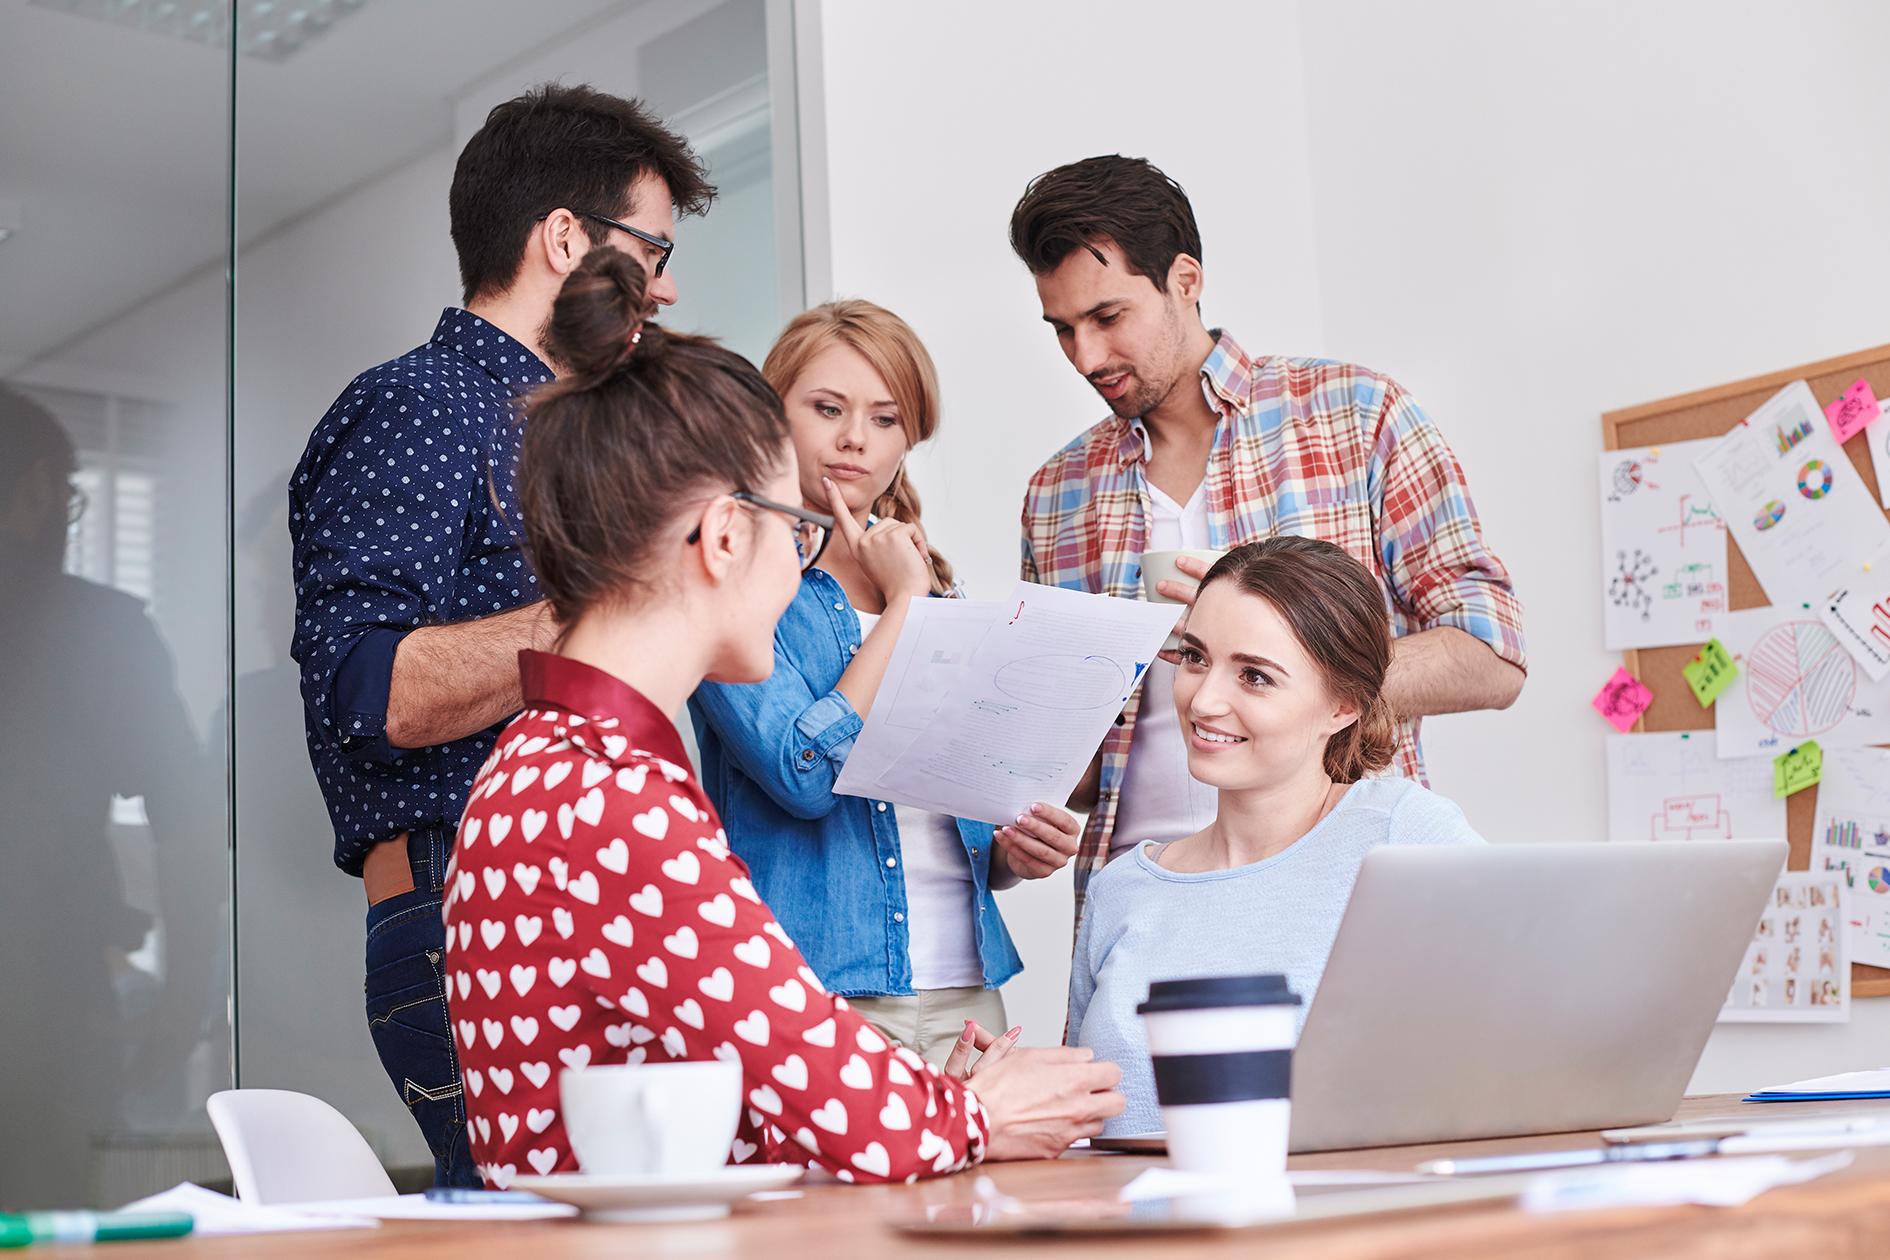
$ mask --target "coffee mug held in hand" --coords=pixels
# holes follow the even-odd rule
[[[1186,586],[1194,583],[1198,580],[1180,571],[1176,563],[1179,558],[1186,557],[1200,560],[1209,567],[1227,553],[1223,550],[1198,548],[1145,552],[1141,559],[1143,597],[1148,602],[1175,604],[1180,602],[1159,593],[1158,584],[1164,580],[1176,582]]]
[[[584,1174],[602,1176],[686,1176],[707,1173],[726,1164],[741,1115],[742,1071],[740,1064],[716,1060],[660,1064],[604,1065],[561,1071],[559,1083],[562,1114],[572,1150]]]
[[[1278,974],[1156,981],[1138,1011],[1143,1017],[1171,1163],[1181,1170],[1241,1177],[1277,1177],[1285,1171],[1290,1115],[1290,1072],[1300,998]]]

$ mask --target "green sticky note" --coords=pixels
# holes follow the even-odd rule
[[[1822,752],[1817,742],[1812,739],[1774,758],[1774,798],[1781,799],[1820,782],[1822,770]]]
[[[1701,708],[1710,707],[1737,675],[1739,669],[1717,638],[1707,641],[1697,656],[1683,668],[1683,674]]]

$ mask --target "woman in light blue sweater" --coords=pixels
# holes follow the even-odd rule
[[[1111,1136],[1156,1130],[1161,1124],[1143,1032],[1136,1010],[1153,980],[1279,971],[1310,1005],[1364,854],[1378,845],[1482,843],[1456,805],[1410,780],[1366,777],[1390,764],[1396,733],[1382,690],[1391,654],[1388,620],[1379,586],[1363,565],[1334,544],[1307,538],[1279,537],[1235,548],[1213,566],[1202,582],[1172,660],[1178,665],[1174,693],[1193,777],[1219,790],[1215,822],[1194,835],[1142,846],[1111,863],[1092,881],[1072,968],[1068,1040],[1122,1066],[1127,1109],[1106,1129]]]

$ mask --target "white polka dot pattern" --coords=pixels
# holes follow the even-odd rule
[[[351,651],[376,630],[402,631],[499,613],[538,599],[537,584],[522,554],[512,476],[521,428],[516,419],[517,396],[551,379],[550,370],[525,346],[473,314],[449,307],[428,343],[355,379],[317,425],[289,486],[297,613],[292,653],[300,666],[310,756],[336,830],[336,864],[355,873],[372,843],[426,825],[450,825],[458,818],[479,763],[491,749],[496,728],[450,744],[398,753],[385,744],[384,695],[379,711],[338,711],[334,677]]]

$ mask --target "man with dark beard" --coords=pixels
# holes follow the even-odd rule
[[[466,307],[446,309],[427,344],[356,377],[317,425],[289,486],[297,607],[295,637],[310,754],[335,830],[335,863],[363,880],[367,901],[366,1014],[381,1063],[430,1144],[440,1184],[478,1186],[464,1132],[465,1110],[443,979],[442,881],[455,827],[498,728],[520,708],[517,652],[548,647],[557,630],[523,556],[512,480],[520,432],[514,401],[555,374],[544,333],[558,288],[591,247],[608,242],[639,260],[652,275],[648,296],[666,306],[677,299],[669,264],[677,215],[705,212],[715,194],[695,153],[640,104],[578,86],[548,85],[497,106],[459,157],[448,201]]]

